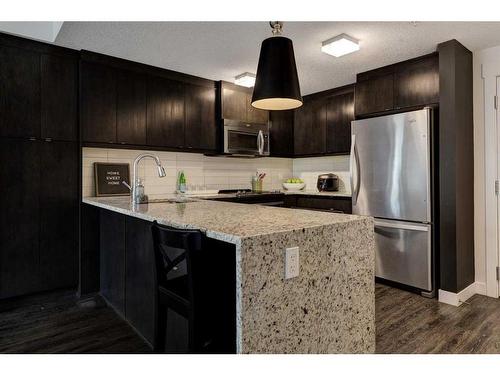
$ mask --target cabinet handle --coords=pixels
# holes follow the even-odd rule
[[[52,140],[52,138],[48,137],[50,138],[47,138],[43,139],[47,142],[51,142]]]
[[[29,141],[36,141],[36,137],[29,137]]]

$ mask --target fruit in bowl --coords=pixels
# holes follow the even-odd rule
[[[293,190],[297,191],[303,189],[306,185],[302,179],[298,178],[290,178],[283,182],[283,187],[287,190]]]

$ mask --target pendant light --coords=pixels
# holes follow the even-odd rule
[[[288,38],[281,36],[283,23],[278,21],[274,21],[269,23],[271,24],[273,36],[264,40],[261,47],[255,84],[252,97],[252,106],[258,109],[269,110],[285,110],[297,108],[301,106],[303,101],[301,96],[294,54],[292,41]]]

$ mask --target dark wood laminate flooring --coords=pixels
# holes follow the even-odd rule
[[[418,295],[383,285],[377,283],[376,288],[376,353],[500,353],[500,299],[476,295],[460,306],[456,307],[440,303],[435,299],[428,299]]]
[[[0,302],[0,353],[146,353],[151,351],[147,344],[137,335],[133,329],[116,314],[113,310],[98,299],[96,304],[83,305],[79,304],[74,292],[64,291]]]
[[[149,346],[109,307],[97,300],[98,304],[80,305],[74,292],[64,291],[0,302],[0,353],[151,353]],[[376,284],[376,353],[500,353],[500,299],[496,299],[477,295],[458,308],[437,302],[437,300],[424,298],[418,295],[380,284]]]

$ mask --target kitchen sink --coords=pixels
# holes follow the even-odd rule
[[[197,200],[190,198],[181,197],[177,198],[166,198],[150,199],[146,202],[142,202],[139,204],[144,204],[163,203],[185,203],[196,202]]]

